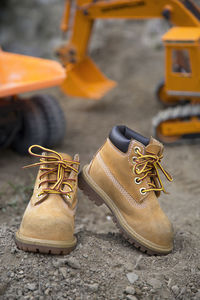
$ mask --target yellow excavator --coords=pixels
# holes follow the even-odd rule
[[[163,18],[167,20],[171,26],[169,30],[163,37],[163,41],[165,49],[165,80],[158,85],[156,93],[160,102],[169,107],[154,117],[153,121],[154,135],[158,137],[162,142],[170,144],[189,140],[192,141],[200,139],[200,10],[192,1],[188,0],[72,0],[67,0],[64,15],[61,26],[62,31],[70,33],[68,43],[58,49],[58,54],[62,62],[66,69],[66,78],[62,86],[63,91],[71,96],[95,99],[99,99],[112,88],[117,84],[115,82],[105,77],[88,55],[88,47],[92,33],[92,30],[95,20],[111,18],[118,19],[136,19]]]

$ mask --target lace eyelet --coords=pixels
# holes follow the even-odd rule
[[[138,153],[137,154],[138,151],[141,152],[141,150],[137,145],[134,149],[134,151],[137,155]]]
[[[146,188],[141,188],[140,191],[141,194],[144,195],[146,194],[145,189]]]
[[[138,177],[137,177],[134,179],[135,183],[139,185],[141,182],[140,178]]]
[[[135,156],[133,156],[132,159],[132,163],[135,164],[135,160],[138,158]]]

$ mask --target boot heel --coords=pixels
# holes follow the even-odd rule
[[[89,197],[88,198],[98,206],[100,206],[104,203],[102,199],[91,187],[86,181],[84,178],[83,171],[81,171],[78,176],[78,186],[80,190],[82,190],[85,195]]]

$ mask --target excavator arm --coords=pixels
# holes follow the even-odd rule
[[[189,0],[185,1],[177,0],[140,0],[115,0],[107,1],[82,1],[81,10],[86,14],[89,19],[106,18],[127,18],[131,19],[160,18],[165,18],[169,19],[174,25],[179,26],[199,26],[199,12],[197,7]]]
[[[68,95],[94,99],[99,99],[108,91],[115,86],[115,82],[110,80],[104,76],[88,55],[88,47],[94,23],[96,19],[106,19],[110,18],[119,19],[139,19],[164,18],[174,25],[179,26],[200,27],[200,10],[189,0],[105,0],[76,0],[78,1],[67,0],[64,16],[62,21],[61,28],[64,32],[69,31],[69,40],[67,44],[61,47],[58,51],[61,60],[66,68],[66,79],[61,87]],[[70,30],[70,20],[73,25]]]
[[[92,29],[96,19],[105,19],[109,18],[118,19],[139,19],[164,18],[171,24],[179,27],[179,35],[171,34],[171,39],[167,42],[171,44],[174,40],[180,43],[185,37],[185,44],[181,45],[183,50],[188,41],[194,38],[195,33],[200,26],[200,10],[192,1],[188,0],[75,0],[77,1],[67,0],[64,16],[61,27],[64,32],[69,31],[69,39],[68,43],[59,49],[59,54],[62,61],[66,68],[67,76],[63,85],[63,89],[68,95],[96,99],[100,98],[116,84],[104,76],[88,55],[88,47],[92,33]],[[200,104],[195,104],[197,100],[195,97],[195,103],[189,104],[185,106],[181,105],[164,110],[154,117],[153,122],[154,135],[158,137],[163,142],[169,144],[180,143],[188,141],[200,140]],[[166,73],[171,75],[171,56],[166,58]],[[166,95],[166,104],[171,105],[175,100],[171,101],[165,90],[165,84],[162,84]],[[198,57],[194,58],[195,53],[193,49],[193,63],[198,69]],[[184,57],[180,56],[177,61],[178,65],[185,66],[185,61],[181,61]],[[193,37],[189,33],[186,37],[182,32],[188,28]],[[195,81],[199,76],[193,71],[196,75],[194,77]],[[176,101],[180,101],[179,97]],[[196,39],[198,44],[198,37]],[[175,48],[176,50],[181,48]]]

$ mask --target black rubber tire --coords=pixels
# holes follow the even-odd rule
[[[21,115],[21,124],[20,128],[13,141],[11,145],[12,148],[20,154],[23,155],[28,154],[28,149],[31,145],[36,144],[44,146],[44,142],[46,138],[47,134],[47,129],[45,125],[46,125],[42,113],[38,107],[28,99],[22,99],[20,100],[19,101],[19,107]]]
[[[47,130],[47,134],[46,139],[44,143],[46,147],[52,147],[57,145],[62,142],[65,136],[66,130],[66,121],[64,113],[61,108],[59,104],[55,98],[49,95],[35,95],[30,99],[32,103],[36,104],[43,114],[46,125]]]
[[[12,97],[4,97],[0,98],[0,149],[5,148],[6,148],[12,144],[12,142],[20,128],[21,124],[19,116],[18,107],[16,102],[14,98]]]

